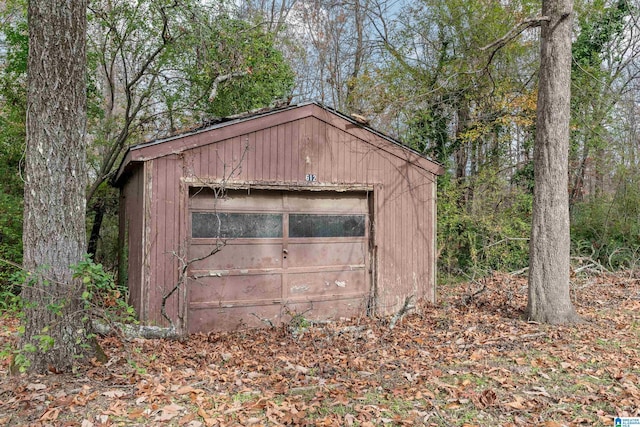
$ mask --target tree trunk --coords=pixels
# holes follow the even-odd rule
[[[364,43],[364,16],[363,9],[366,9],[367,5],[365,4],[365,8],[361,7],[360,0],[355,0],[353,4],[354,23],[356,36],[353,67],[350,77],[346,83],[346,88],[345,105],[347,112],[361,112],[359,106],[363,103],[356,99],[355,98],[356,94],[354,92],[357,85],[357,80],[360,75],[362,64],[365,58]]]
[[[579,320],[570,299],[569,279],[570,269],[570,242],[568,188],[568,163],[569,141],[572,7],[572,0],[543,0],[543,16],[549,17],[550,21],[542,23],[541,42],[541,56],[536,131],[534,150],[534,198],[530,247],[529,287],[527,313],[528,318],[535,321],[557,324],[575,322]]]
[[[100,198],[93,203],[91,211],[93,215],[93,221],[88,243],[87,252],[95,261],[98,247],[98,243],[100,238],[100,233],[106,209],[106,203],[104,199]]]
[[[577,171],[575,171],[574,179],[570,191],[570,207],[574,205],[575,203],[583,201],[584,196],[585,192],[585,177],[587,165],[589,158],[589,146],[585,140],[582,149],[582,154],[578,164]]]
[[[25,331],[21,341],[21,357],[14,359],[16,367],[39,373],[68,371],[79,358],[93,355],[94,345],[87,346],[90,327],[81,297],[86,288],[80,279],[74,279],[71,266],[81,261],[86,248],[86,153],[85,144],[86,122],[85,46],[87,0],[30,0],[28,6],[29,39],[26,135],[26,171],[24,201],[24,267],[28,274],[22,294],[25,301],[24,322]]]
[[[456,172],[456,177],[458,180],[467,176],[467,168],[469,148],[469,143],[465,141],[462,134],[466,131],[469,123],[469,118],[470,114],[468,105],[463,101],[461,101],[461,105],[457,109],[458,119],[456,126],[456,149],[454,154],[456,165],[455,164]]]

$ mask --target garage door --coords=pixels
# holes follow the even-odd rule
[[[216,198],[212,190],[205,188],[193,188],[190,193],[190,230],[189,259],[203,259],[192,264],[189,272],[188,295],[188,327],[190,332],[233,329],[245,326],[262,326],[271,322],[275,325],[288,320],[292,314],[302,314],[309,319],[326,319],[352,316],[363,312],[369,292],[369,212],[366,192],[348,192],[249,191],[243,190],[230,191],[224,199]],[[221,239],[226,244],[218,254],[206,257]]]

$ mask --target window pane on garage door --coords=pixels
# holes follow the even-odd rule
[[[192,238],[278,238],[282,237],[282,214],[233,213],[194,212],[192,215]]]
[[[289,214],[289,236],[294,238],[299,237],[365,237],[365,215],[327,215],[305,214]]]

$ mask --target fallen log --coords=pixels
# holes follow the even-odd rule
[[[106,336],[112,333],[121,334],[125,339],[130,340],[138,338],[147,339],[169,339],[174,340],[184,338],[174,327],[163,327],[146,325],[132,324],[126,324],[118,322],[113,322],[107,323],[98,319],[93,319],[92,324],[95,333],[102,336]]]

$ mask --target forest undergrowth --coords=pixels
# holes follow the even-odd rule
[[[390,328],[388,319],[357,318],[324,325],[292,324],[277,328],[194,335],[183,341],[124,339],[114,335],[100,339],[109,360],[73,374],[37,376],[8,376],[9,359],[0,362],[0,425],[41,426],[268,426],[291,425],[326,426],[583,426],[613,425],[614,416],[640,416],[640,274],[630,271],[572,278],[572,297],[583,322],[574,326],[554,326],[529,322],[521,317],[526,304],[526,277],[500,273],[476,282],[440,286],[437,304],[424,304]],[[18,320],[6,314],[0,321],[0,346],[15,341]]]

